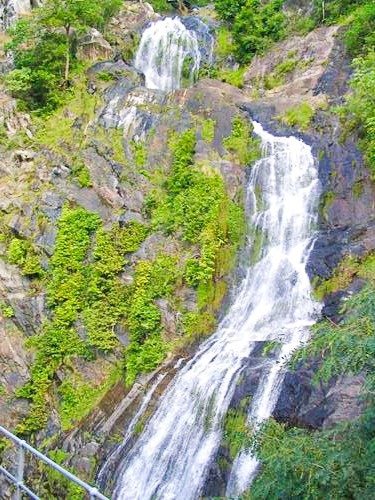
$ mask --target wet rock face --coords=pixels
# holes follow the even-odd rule
[[[299,366],[296,372],[288,372],[285,377],[282,391],[274,411],[274,416],[278,421],[286,422],[290,425],[295,425],[314,429],[329,428],[341,422],[357,419],[363,411],[363,404],[361,400],[361,394],[366,380],[363,375],[353,376],[337,377],[326,383],[314,384],[312,379],[317,368],[317,363],[313,361],[307,361]]]
[[[193,31],[196,35],[198,42],[202,60],[201,61],[202,64],[211,64],[213,59],[214,37],[214,30],[209,26],[201,21],[198,17],[192,16],[185,17],[181,17],[181,21],[188,30]]]

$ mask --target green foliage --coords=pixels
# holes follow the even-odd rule
[[[267,424],[258,437],[258,454],[263,464],[262,472],[252,485],[250,492],[243,498],[304,498],[308,499],[323,498],[371,498],[375,489],[373,466],[375,458],[375,429],[373,424],[375,416],[374,380],[375,360],[375,266],[374,256],[369,256],[361,265],[361,276],[367,280],[367,284],[358,294],[353,296],[343,304],[346,319],[339,325],[324,320],[314,328],[314,335],[309,345],[295,356],[294,363],[306,358],[314,357],[321,360],[320,368],[315,376],[315,383],[326,382],[337,376],[363,374],[367,377],[363,398],[366,403],[366,411],[359,419],[336,425],[332,430],[310,431],[305,429],[289,428],[272,420]],[[346,283],[345,266],[342,271]]]
[[[356,9],[359,6],[364,3],[370,3],[369,0],[314,0],[314,9],[313,16],[317,22],[321,23],[332,24],[340,20],[344,16],[346,16]]]
[[[210,143],[213,141],[215,134],[216,121],[212,119],[206,119],[201,121],[201,131],[202,139],[207,142]]]
[[[13,238],[10,242],[8,247],[7,254],[7,258],[10,263],[15,265],[22,264],[26,258],[27,248],[27,242],[17,238]]]
[[[231,135],[224,139],[223,143],[226,148],[235,158],[241,165],[246,166],[260,158],[260,142],[252,136],[252,127],[249,120],[246,120],[240,116],[236,116],[233,120],[232,125],[232,130]]]
[[[302,103],[293,107],[288,109],[280,118],[282,122],[288,126],[293,127],[297,127],[304,131],[307,130],[315,113],[314,109],[306,102],[302,102]]]
[[[20,19],[10,31],[11,40],[7,45],[7,50],[12,51],[15,69],[6,76],[5,82],[12,95],[20,100],[24,107],[31,109],[37,109],[41,107],[47,110],[53,109],[60,105],[64,97],[60,89],[61,79],[61,73],[65,59],[65,43],[64,36],[60,33],[41,30],[34,18]]]
[[[237,1],[229,0],[215,0],[215,8],[219,15],[222,19],[229,22],[233,22],[245,4],[247,0],[235,0]]]
[[[235,48],[231,32],[225,26],[221,26],[216,32],[216,38],[215,55],[219,61],[224,61],[233,55]]]
[[[134,160],[136,166],[140,168],[144,166],[147,160],[147,150],[145,145],[141,142],[132,141],[131,143],[131,147]]]
[[[375,5],[373,1],[364,5],[355,11],[354,18],[345,35],[345,41],[351,55],[356,56],[367,51],[375,47]]]
[[[258,453],[263,464],[262,472],[252,485],[251,489],[244,499],[252,499],[265,498],[274,500],[285,498],[321,499],[328,498],[372,498],[375,488],[373,471],[375,434],[372,422],[375,415],[373,411],[367,413],[361,420],[338,426],[331,430],[310,432],[304,429],[288,428],[283,424],[279,424],[272,420],[267,424],[260,437]]]
[[[182,321],[183,343],[184,346],[195,343],[205,337],[213,331],[216,323],[214,317],[211,313],[207,312],[188,312],[183,315]]]
[[[65,498],[71,500],[85,500],[85,494],[84,490],[76,484],[70,481],[57,471],[41,461],[37,466],[38,472],[31,480],[32,487],[45,499],[60,498]],[[70,455],[62,449],[49,450],[48,457],[58,464],[63,466],[71,472],[75,473],[77,472],[67,465]]]
[[[161,12],[163,13],[171,11],[172,9],[171,3],[166,0],[150,0],[150,3],[155,11],[156,12]]]
[[[375,52],[370,50],[367,55],[357,58],[354,62],[355,73],[351,82],[352,94],[348,97],[346,105],[341,112],[345,121],[347,133],[354,132],[359,135],[360,141],[360,146],[365,156],[366,161],[370,169],[373,178],[375,179],[375,96],[373,91],[375,83]]]
[[[362,278],[367,278],[374,267],[375,261],[374,257],[370,256],[361,261],[361,260],[350,255],[343,259],[339,265],[335,270],[331,278],[315,284],[315,294],[318,300],[323,300],[326,295],[341,290],[345,290],[350,284],[355,276]]]
[[[151,371],[157,367],[166,356],[168,349],[168,345],[162,337],[161,312],[154,301],[159,298],[170,296],[174,289],[179,273],[176,259],[169,256],[161,255],[153,262],[145,261],[139,262],[136,269],[134,281],[129,296],[128,310],[126,324],[129,334],[130,343],[125,353],[126,381],[128,385],[132,384],[138,374]]]
[[[40,264],[39,258],[36,254],[34,249],[31,243],[26,240],[22,240],[18,238],[13,238],[9,243],[6,255],[9,263],[19,266],[23,275],[33,277],[39,277],[43,275],[43,271]]]
[[[223,443],[226,448],[228,448],[230,458],[233,461],[242,448],[250,447],[252,436],[252,432],[248,425],[245,408],[240,408],[238,409],[229,409],[225,418],[223,437]]]
[[[215,76],[217,79],[224,82],[237,87],[241,89],[244,87],[244,77],[247,67],[240,67],[237,69],[233,69],[223,68],[218,70]]]
[[[201,310],[209,306],[215,308],[223,297],[223,290],[227,288],[221,284],[221,280],[231,266],[238,247],[242,240],[244,229],[244,221],[243,210],[230,200],[226,192],[222,177],[214,170],[206,165],[194,165],[195,133],[192,129],[171,138],[172,165],[171,174],[165,184],[165,189],[158,197],[154,195],[148,199],[147,209],[152,217],[154,227],[160,228],[169,233],[176,232],[184,242],[199,245],[199,254],[187,260],[184,278],[189,284],[198,288],[198,294],[202,297],[199,301]]]
[[[51,310],[51,317],[44,324],[40,333],[28,340],[28,345],[35,348],[36,352],[35,362],[31,369],[31,380],[18,392],[18,396],[31,399],[31,412],[17,430],[21,433],[29,433],[37,430],[44,426],[48,417],[47,406],[47,395],[57,370],[75,356],[81,356],[88,358],[93,355],[92,348],[108,351],[119,345],[113,329],[125,313],[127,293],[118,276],[126,264],[125,255],[136,250],[147,234],[147,229],[139,223],[133,223],[123,228],[116,227],[107,232],[102,229],[100,218],[80,207],[71,208],[66,205],[58,222],[58,230],[54,253],[50,261],[50,271],[46,285],[47,293],[47,303]],[[79,335],[77,329],[78,324],[84,327],[87,339]]]
[[[258,437],[258,454],[263,464],[262,472],[252,485],[250,492],[244,497],[249,499],[266,498],[274,499],[289,498],[319,499],[328,498],[372,498],[375,488],[374,472],[375,448],[375,435],[373,423],[375,416],[375,285],[375,264],[374,256],[369,256],[361,265],[361,276],[367,280],[367,284],[358,294],[353,296],[343,304],[343,312],[347,313],[343,322],[338,325],[328,321],[323,321],[314,327],[314,334],[311,343],[295,355],[294,364],[305,357],[321,359],[320,368],[315,376],[315,383],[326,382],[337,376],[362,374],[367,377],[362,397],[366,404],[366,410],[359,419],[336,425],[330,430],[310,431],[305,429],[289,428],[272,420],[267,424]]]
[[[14,317],[14,312],[13,308],[9,305],[2,301],[0,301],[0,314],[5,318],[9,318],[7,319]]]
[[[73,375],[63,381],[58,390],[60,398],[58,411],[61,419],[61,424],[64,431],[70,430],[75,424],[83,419],[92,409],[95,405],[112,386],[120,379],[121,371],[117,366],[107,376],[105,380],[98,386],[94,386],[91,382],[87,384],[82,378],[77,375]]]
[[[112,15],[117,11],[121,4],[121,0],[105,0],[99,3],[92,2],[88,0],[46,0],[40,8],[36,9],[29,18],[21,19],[10,31],[11,40],[7,47],[13,53],[15,69],[7,75],[6,82],[8,89],[29,109],[41,109],[49,112],[59,106],[65,99],[64,94],[69,86],[70,72],[79,68],[76,56],[76,50],[75,35],[83,33],[90,27],[103,27]]]
[[[265,88],[269,90],[284,84],[286,76],[294,71],[298,67],[304,64],[302,61],[300,61],[293,56],[290,56],[277,65],[271,73],[265,76],[264,81]]]
[[[133,222],[122,228],[116,227],[109,231],[99,228],[96,234],[95,247],[93,251],[93,262],[89,268],[89,280],[87,284],[87,299],[86,306],[83,312],[83,319],[85,324],[90,345],[103,351],[109,351],[117,346],[118,342],[114,330],[115,325],[119,323],[126,313],[126,308],[129,291],[117,277],[127,263],[125,256],[135,251],[146,237],[148,231],[146,227],[139,223]]]
[[[77,180],[78,184],[81,188],[87,188],[92,187],[92,184],[89,170],[84,163],[80,161],[76,161],[73,166],[72,169],[72,176]]]

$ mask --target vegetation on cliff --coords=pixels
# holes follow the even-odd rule
[[[344,321],[337,325],[327,320],[320,323],[315,327],[312,340],[307,347],[296,355],[295,364],[306,358],[319,359],[320,367],[315,376],[315,384],[328,383],[334,377],[362,374],[366,375],[366,384],[362,395],[365,411],[359,419],[341,423],[328,430],[311,430],[293,427],[278,423],[273,420],[266,424],[258,436],[257,449],[263,464],[262,471],[245,498],[302,498],[306,499],[331,497],[336,498],[371,498],[375,490],[374,475],[374,456],[375,434],[373,423],[375,416],[375,401],[374,397],[375,383],[375,276],[374,255],[368,257],[356,267],[354,272],[366,280],[366,284],[360,292],[349,299],[342,306],[342,311],[345,315]],[[325,286],[329,290],[334,284]],[[337,278],[333,279],[337,287]]]
[[[207,108],[198,116],[186,111],[179,125],[172,118],[165,149],[151,139],[158,131],[154,121],[145,138],[126,139],[122,131],[104,128],[97,117],[106,93],[117,77],[103,71],[88,79],[87,64],[77,58],[77,38],[91,28],[104,29],[121,4],[120,0],[105,0],[101,2],[47,1],[45,6],[12,27],[7,48],[14,55],[14,68],[4,79],[7,88],[17,100],[19,110],[32,112],[33,137],[6,140],[9,150],[17,144],[40,151],[37,161],[52,171],[69,171],[62,210],[54,223],[58,233],[50,256],[37,245],[37,230],[26,236],[14,228],[11,208],[1,221],[4,262],[19,269],[20,276],[32,282],[31,292],[46,291],[46,318],[38,332],[25,342],[35,356],[28,381],[16,394],[30,402],[29,413],[18,426],[18,433],[26,435],[46,427],[53,408],[57,409],[62,430],[69,430],[85,417],[118,379],[131,386],[139,375],[154,371],[171,352],[185,348],[214,330],[217,312],[227,291],[227,278],[245,235],[245,221],[241,189],[230,195],[230,182],[214,164],[217,159],[244,167],[259,157],[259,142],[253,138],[251,126],[240,112],[231,117],[230,131],[220,142],[220,147],[202,159],[200,142],[211,145],[216,141],[217,124]],[[372,256],[362,260],[345,258],[330,280],[320,282],[316,289],[319,299],[349,286],[354,276],[365,281],[362,290],[343,304],[344,320],[338,324],[323,320],[315,329],[312,343],[298,355],[297,361],[313,357],[321,363],[314,382],[324,383],[340,375],[365,374],[366,384],[363,396],[364,414],[357,420],[324,431],[290,427],[271,420],[260,432],[255,446],[264,466],[248,498],[369,498],[373,495],[374,432],[371,424],[374,418],[374,261]],[[322,25],[340,23],[353,70],[349,93],[336,109],[345,134],[356,138],[375,179],[375,7],[372,1],[314,1],[311,13],[290,22],[282,0],[215,0],[216,11],[222,23],[217,33],[216,68],[203,68],[200,76],[209,76],[243,88],[245,64],[291,34],[303,33]],[[138,182],[142,208],[125,220],[122,206],[107,197],[97,212],[75,202],[76,192],[94,192],[95,180],[85,155],[90,148],[108,164],[115,194],[129,192]],[[233,461],[240,448],[252,445],[252,436],[246,424],[246,411],[230,409],[225,421],[223,443]],[[307,131],[316,112],[308,102],[300,102],[279,117],[287,125]],[[276,89],[302,63],[290,54],[265,79],[266,90]],[[108,361],[101,381],[93,386],[77,365]],[[169,102],[159,114],[158,104],[143,105],[144,111],[169,117],[182,111]],[[160,242],[173,241],[172,251],[161,244],[151,257],[143,246],[152,235]],[[16,313],[8,303],[0,303],[0,312],[10,321]],[[155,10],[170,11],[170,2],[153,0]],[[45,184],[29,190],[40,195],[51,186],[50,176]],[[94,193],[105,197],[108,185],[100,186]],[[253,233],[255,254],[262,242]],[[326,192],[325,202],[333,201],[333,193]],[[174,323],[169,332],[168,314]],[[193,296],[189,304],[182,294]]]

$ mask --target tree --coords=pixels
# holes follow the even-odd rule
[[[271,0],[266,3],[256,0],[246,0],[246,2],[236,16],[233,25],[234,40],[236,44],[236,50],[238,59],[242,62],[248,62],[255,54],[260,53],[267,49],[271,43],[281,39],[285,32],[285,16],[282,9],[283,4],[283,0]]]
[[[31,16],[18,21],[10,31],[11,40],[7,45],[7,50],[12,53],[15,66],[15,70],[9,73],[6,78],[8,88],[27,108],[48,111],[58,107],[63,97],[61,90],[68,87],[70,75],[73,65],[76,61],[75,54],[75,35],[83,33],[92,27],[103,29],[108,21],[116,12],[122,4],[122,0],[103,0],[97,3],[93,0],[46,0],[43,6],[34,10]]]
[[[105,21],[105,17],[111,16],[120,5],[122,0],[103,0],[99,3],[92,0],[47,0],[43,6],[38,12],[38,18],[39,24],[47,29],[63,29],[66,42],[64,81],[66,85],[69,81],[70,65],[70,60],[72,49],[72,38],[73,32],[84,32],[88,27],[101,26]]]

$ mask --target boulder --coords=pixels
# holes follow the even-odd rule
[[[365,382],[365,377],[361,375],[336,377],[325,383],[313,384],[313,378],[318,366],[316,361],[310,360],[300,365],[295,372],[288,372],[285,377],[280,395],[273,414],[278,421],[286,422],[290,425],[295,425],[313,429],[330,428],[338,423],[355,419],[359,417],[363,410],[363,403],[361,395]]]
[[[111,46],[105,39],[101,33],[97,29],[92,28],[87,34],[80,39],[78,41],[77,57],[82,60],[103,60],[110,59],[114,54],[113,50]]]

